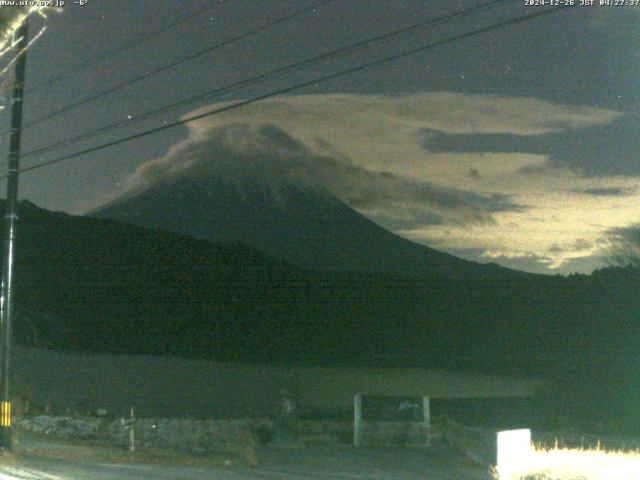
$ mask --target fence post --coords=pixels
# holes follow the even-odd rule
[[[362,425],[362,398],[361,394],[355,394],[354,399],[354,447],[361,447]]]
[[[132,452],[131,453],[135,451],[135,422],[134,409],[135,408],[131,407],[130,412],[130,418],[131,426],[129,430],[129,452]]]
[[[431,446],[431,423],[430,400],[430,396],[423,396],[423,421],[424,425],[427,430],[427,446]]]

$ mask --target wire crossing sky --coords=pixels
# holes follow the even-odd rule
[[[269,92],[257,97],[222,107],[218,109],[180,120],[166,125],[142,132],[71,154],[27,167],[23,167],[19,171],[23,173],[39,169],[107,148],[160,132],[201,119],[239,108],[279,95],[287,94],[305,87],[317,84],[366,69],[424,51],[428,49],[452,43],[477,35],[507,26],[515,24],[553,13],[559,13],[562,9],[556,8],[533,13],[515,18],[508,21],[483,27],[454,37],[441,40],[392,55],[372,62],[359,65],[342,71],[316,78],[275,91]]]
[[[168,64],[163,65],[157,68],[134,77],[122,83],[84,98],[77,102],[63,106],[63,107],[47,113],[31,121],[24,126],[24,130],[40,124],[62,114],[70,111],[111,95],[122,89],[126,88],[134,84],[147,79],[213,52],[219,49],[282,23],[288,21],[318,7],[314,5],[269,22],[259,27],[238,35],[232,37],[178,59]],[[334,0],[326,0],[320,3],[327,3]]]
[[[409,33],[419,28],[425,28],[452,21],[459,17],[468,16],[509,0],[494,0],[489,2],[466,8],[439,17],[433,18],[365,40],[339,48],[323,54],[298,62],[292,63],[287,65],[220,88],[214,89],[163,107],[138,115],[133,119],[129,119],[111,124],[92,131],[83,133],[67,139],[24,153],[22,157],[28,157],[46,152],[58,147],[71,145],[80,140],[89,139],[124,125],[130,125],[157,115],[169,112],[177,108],[187,106],[203,100],[211,100],[223,94],[231,92],[247,86],[255,82],[262,82],[312,65],[316,63],[330,59],[340,55],[351,54],[372,46],[378,42],[388,41],[394,37]],[[74,106],[64,107],[71,110]]]
[[[21,195],[46,208],[80,213],[124,193],[145,167],[157,161],[179,161],[170,156],[174,149],[196,147],[201,138],[228,124],[267,124],[298,140],[312,153],[365,170],[373,183],[368,186],[345,177],[339,185],[328,175],[328,188],[344,200],[346,191],[385,190],[385,203],[351,205],[397,234],[465,258],[547,273],[587,272],[602,265],[601,242],[610,229],[623,229],[638,221],[638,209],[633,208],[640,172],[633,122],[638,112],[637,76],[640,54],[630,46],[640,35],[637,8],[573,7],[555,16],[516,0],[495,2],[358,0],[348,2],[274,1],[267,7],[256,0],[179,2],[164,0],[133,2],[115,0],[68,8],[48,18],[48,32],[31,49],[27,63],[26,124],[40,123],[24,131],[24,150],[34,162],[23,167],[33,171],[22,179]],[[477,201],[479,223],[439,212],[433,205],[416,201],[412,192],[429,188]],[[214,53],[186,61],[190,56],[221,43]],[[531,15],[540,17],[517,23],[508,22]],[[376,185],[390,174],[394,184]],[[290,17],[272,29],[265,25]]]
[[[31,87],[31,92],[50,86],[54,83],[66,79],[71,78],[85,70],[92,67],[105,60],[121,54],[132,48],[140,45],[151,40],[175,27],[196,17],[215,10],[223,2],[219,2],[193,11],[178,18],[146,34],[139,35],[122,45],[96,55],[94,58],[87,62],[77,66],[64,73],[53,78],[47,78],[37,83]]]

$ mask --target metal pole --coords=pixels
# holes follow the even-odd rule
[[[354,447],[361,447],[362,433],[362,394],[355,394],[354,397]]]
[[[135,420],[134,409],[135,408],[131,407],[130,412],[130,421],[131,423],[129,433],[129,452],[132,453],[135,451]]]
[[[10,395],[10,361],[12,342],[13,297],[15,226],[17,217],[18,179],[19,171],[20,149],[26,61],[26,49],[28,41],[28,22],[26,18],[15,34],[18,59],[15,66],[15,76],[12,100],[12,108],[11,127],[9,135],[9,147],[5,212],[4,260],[2,268],[2,278],[0,304],[1,345],[2,350],[0,358],[0,404],[1,408],[0,429],[0,448],[12,450],[11,404]]]

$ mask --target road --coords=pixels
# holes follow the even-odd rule
[[[9,465],[0,466],[0,480],[152,480],[160,479],[175,480],[233,479],[244,480],[293,480],[316,479],[353,480],[385,479],[402,480],[487,480],[491,478],[483,469],[471,466],[462,461],[454,454],[438,448],[421,449],[379,448],[356,449],[352,447],[335,445],[287,449],[268,448],[260,451],[260,465],[256,468],[222,468],[111,463],[87,463],[36,457],[23,457]]]

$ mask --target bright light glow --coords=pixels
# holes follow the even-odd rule
[[[32,38],[21,52],[16,51],[16,47],[20,39],[16,37],[16,32],[31,14],[37,14],[46,18],[45,12],[48,10],[59,10],[54,8],[41,6],[32,6],[30,7],[6,7],[0,8],[0,59],[7,57],[8,61],[0,67],[0,78],[5,77],[7,73],[20,56],[23,55],[44,33],[47,27],[42,27]],[[5,97],[3,95],[11,79],[9,76],[0,86],[0,110],[4,108]]]
[[[14,38],[15,33],[25,20],[28,17],[33,13],[43,13],[44,7],[39,7],[33,6],[31,7],[5,7],[0,10],[0,49],[5,53],[13,47],[17,39]]]
[[[549,450],[537,450],[534,455],[535,461],[535,472],[547,472],[547,476],[561,480],[567,479],[582,478],[589,480],[608,480],[612,479],[623,480],[640,480],[640,452],[608,452],[604,450],[556,449]]]
[[[65,480],[69,477],[50,474],[47,473],[26,468],[4,466],[0,468],[0,480]]]
[[[17,31],[27,18],[33,14],[37,14],[46,19],[46,12],[49,10],[61,11],[59,8],[40,6],[31,6],[29,7],[6,7],[0,8],[0,58],[14,49],[19,39],[15,37]],[[29,44],[30,45],[43,33],[42,29]]]
[[[495,477],[500,480],[539,479],[568,480],[580,479],[587,480],[640,480],[640,451],[623,452],[619,451],[607,451],[601,448],[586,449],[533,448],[529,445],[526,449],[524,443],[526,439],[528,430],[516,430],[518,431],[499,432],[498,437],[498,464]]]
[[[497,470],[500,480],[514,478],[522,468],[528,468],[531,462],[532,451],[531,440],[531,431],[527,429],[503,431],[497,433]]]
[[[24,54],[31,46],[34,43],[43,35],[46,30],[46,27],[43,27],[28,43],[24,50],[20,53],[14,56],[11,60],[0,72],[0,76],[4,75],[9,69],[17,60],[20,56]],[[9,49],[13,48],[13,45],[9,48]]]

